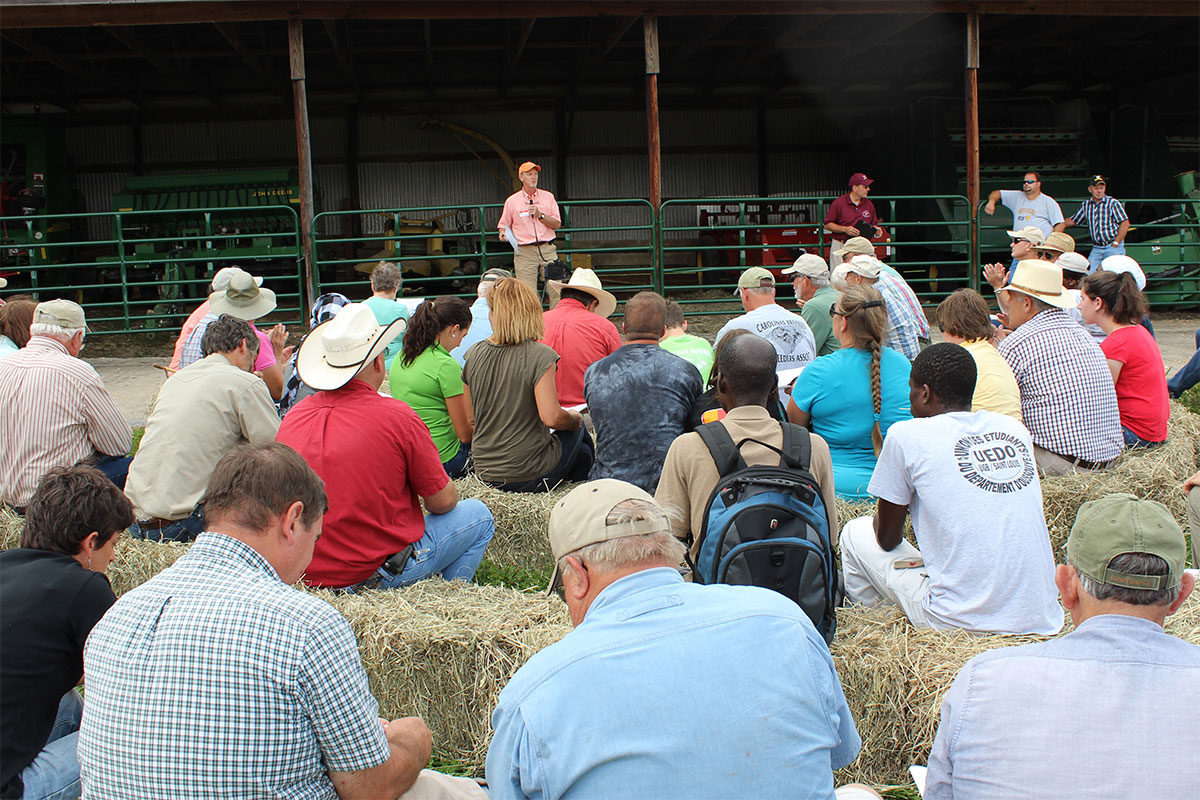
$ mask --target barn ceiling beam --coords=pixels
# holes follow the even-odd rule
[[[723,30],[738,17],[735,16],[713,16],[703,32],[692,40],[680,50],[679,54],[672,60],[675,65],[680,64],[697,52],[718,33]]]
[[[33,39],[30,34],[20,31],[2,30],[0,34],[4,39],[49,63],[61,71],[89,86],[105,92],[107,96],[125,100],[140,107],[141,103],[134,95],[125,92],[113,90],[113,83],[87,68],[80,62],[57,52],[53,49]]]
[[[184,86],[193,85],[197,87],[197,94],[213,107],[219,107],[218,93],[213,89],[211,84],[203,74],[187,74],[175,63],[148,45],[131,30],[120,27],[110,27],[105,29],[109,35],[126,46],[130,50],[143,58],[158,72],[173,79]]]
[[[331,43],[334,57],[355,94],[359,94],[360,88],[353,66],[353,54],[348,45],[348,34],[345,23],[337,20],[324,19],[323,26]],[[315,48],[306,48],[311,52],[316,52]],[[344,37],[347,42],[343,42]]]
[[[806,17],[787,31],[776,38],[772,44],[753,51],[744,61],[744,66],[750,66],[763,61],[779,50],[787,48],[798,39],[830,19],[833,15],[815,15]]]
[[[516,68],[525,49],[537,18],[522,19],[521,31],[516,45],[508,58],[502,88],[506,91],[515,72]]]

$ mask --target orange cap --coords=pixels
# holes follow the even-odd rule
[[[527,161],[522,163],[518,169],[518,174],[526,172],[530,170],[535,170],[540,172],[541,167],[535,163],[530,161]]]

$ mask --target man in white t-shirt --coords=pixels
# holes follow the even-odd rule
[[[1027,225],[1033,225],[1042,231],[1043,238],[1051,233],[1056,225],[1064,221],[1059,204],[1049,195],[1042,194],[1040,173],[1033,171],[1025,173],[1022,190],[996,190],[991,192],[984,210],[989,216],[994,214],[997,201],[1011,210],[1014,217],[1013,230],[1018,230]]]
[[[791,383],[797,374],[817,357],[814,333],[802,316],[788,311],[776,303],[776,286],[772,272],[762,267],[751,267],[742,273],[738,282],[738,294],[746,314],[733,318],[720,329],[714,343],[715,347],[726,334],[735,329],[745,329],[762,337],[772,344],[777,354],[776,374],[790,372],[786,382]],[[787,396],[781,387],[781,397],[785,403]]]
[[[891,426],[868,488],[879,499],[876,516],[854,519],[843,528],[840,540],[847,601],[871,604],[887,601],[899,605],[916,627],[1003,633],[1055,634],[1063,625],[1053,578],[1053,561],[1033,447],[1028,430],[1011,417],[985,410],[970,412],[977,373],[973,357],[958,344],[940,343],[925,349],[912,364],[909,392],[914,419]],[[910,510],[919,551],[903,538],[904,521]]]

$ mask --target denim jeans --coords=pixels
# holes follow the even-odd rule
[[[1127,427],[1122,426],[1122,430],[1125,447],[1128,449],[1142,448],[1147,449],[1157,447],[1165,443],[1165,439],[1163,442],[1156,442],[1145,440],[1141,438]]]
[[[1097,245],[1093,246],[1088,256],[1089,266],[1089,274],[1096,272],[1104,258],[1112,255],[1125,254],[1125,248],[1123,243],[1114,246],[1110,245],[1103,246]]]
[[[452,479],[456,479],[464,477],[468,473],[469,468],[471,449],[469,444],[460,442],[460,446],[456,454],[447,461],[443,462],[443,466],[448,475]]]
[[[142,527],[136,520],[127,532],[133,538],[154,541],[165,541],[186,542],[194,540],[204,529],[203,510],[203,503],[196,506],[191,515],[160,528],[154,527]]]
[[[590,435],[583,425],[577,431],[566,431],[556,430],[553,435],[561,440],[561,453],[559,463],[544,476],[523,481],[502,483],[488,483],[494,488],[504,491],[518,493],[535,493],[548,491],[564,480],[576,482],[586,481],[595,457],[595,449]]]
[[[1177,399],[1186,391],[1200,382],[1200,328],[1195,335],[1197,350],[1186,364],[1177,371],[1175,375],[1170,378],[1167,383],[1170,396]]]
[[[425,516],[425,533],[414,545],[413,557],[398,576],[381,567],[376,574],[381,580],[380,588],[399,588],[440,573],[445,580],[471,581],[494,533],[494,520],[490,511],[481,501],[474,499],[459,500],[455,508],[445,514]]]
[[[101,456],[94,466],[103,472],[107,478],[120,489],[124,490],[128,470],[133,457]]]
[[[20,774],[24,785],[23,800],[74,800],[80,796],[80,769],[76,753],[78,735],[84,702],[78,691],[73,689],[62,697],[54,725],[44,748]]]

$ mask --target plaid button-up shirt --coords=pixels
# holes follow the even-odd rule
[[[1102,463],[1115,459],[1124,447],[1114,384],[1104,354],[1092,336],[1062,310],[1052,309],[1038,313],[1000,343],[999,352],[1012,369],[1021,394],[1022,417],[1035,445],[1062,456]]]
[[[347,619],[322,600],[284,585],[264,557],[238,539],[206,531],[173,566],[122,597],[92,631],[84,651],[87,696],[78,746],[84,797],[108,800],[187,797],[335,799],[336,795],[328,771],[355,772],[387,762],[390,752]]]
[[[1128,218],[1122,204],[1113,197],[1106,195],[1098,202],[1092,199],[1085,200],[1071,218],[1075,223],[1086,227],[1094,243],[1098,246],[1109,246],[1117,235],[1121,223]]]
[[[902,278],[885,268],[881,270],[875,288],[879,290],[884,300],[889,321],[889,328],[885,335],[884,344],[902,353],[911,362],[920,352],[919,337],[929,337],[928,322],[915,295]]]

